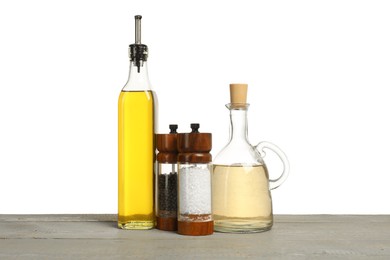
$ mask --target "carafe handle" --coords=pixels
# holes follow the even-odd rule
[[[272,143],[263,141],[264,142],[261,142],[257,145],[255,147],[262,157],[266,156],[265,155],[264,149],[266,148],[271,150],[278,155],[278,156],[281,160],[283,164],[284,168],[282,173],[278,178],[269,180],[270,184],[270,190],[274,189],[278,187],[285,181],[288,176],[289,172],[289,163],[287,157],[283,151],[278,147]]]

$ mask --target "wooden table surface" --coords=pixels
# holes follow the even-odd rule
[[[239,258],[266,259],[390,259],[390,215],[277,215],[272,230],[264,233],[246,234],[237,234],[215,233],[210,236],[198,237],[182,236],[175,233],[157,230],[137,231],[129,231],[116,228],[116,215],[0,215],[0,259],[123,259],[127,258],[140,259],[235,259]]]

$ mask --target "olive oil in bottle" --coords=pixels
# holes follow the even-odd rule
[[[155,224],[154,213],[154,204],[153,185],[155,149],[154,138],[156,101],[155,94],[151,89],[147,69],[147,46],[141,43],[141,16],[137,15],[135,18],[135,44],[130,45],[130,71],[128,81],[120,94],[118,104],[118,227],[124,229],[149,229],[153,228]]]

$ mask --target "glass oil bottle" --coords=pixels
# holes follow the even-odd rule
[[[154,172],[155,148],[154,138],[155,126],[156,98],[149,81],[147,67],[148,47],[141,43],[141,15],[135,16],[135,43],[129,46],[130,66],[129,79],[119,95],[118,108],[118,227],[124,229],[149,229],[153,228],[155,224],[154,209],[153,180]]]

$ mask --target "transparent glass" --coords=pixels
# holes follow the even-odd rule
[[[126,83],[122,90],[123,91],[148,91],[152,90],[152,87],[149,79],[148,72],[147,61],[140,61],[140,66],[138,70],[138,68],[135,61],[130,61],[129,75]]]
[[[156,205],[157,217],[168,218],[177,218],[177,163],[158,163],[158,171],[156,184],[156,201],[157,199]]]
[[[272,202],[270,190],[275,189],[284,182],[288,175],[289,169],[289,165],[286,155],[275,145],[268,142],[261,142],[257,145],[253,146],[249,143],[247,134],[248,130],[247,113],[249,104],[227,104],[226,106],[230,112],[230,135],[228,144],[218,153],[213,162],[212,181],[212,198],[214,225],[214,230],[221,232],[246,233],[253,232],[261,232],[271,229],[273,223]],[[284,166],[284,170],[278,178],[270,180],[267,168],[264,162],[263,158],[265,154],[263,149],[269,149],[275,152],[279,156]]]
[[[185,163],[178,163],[178,167],[179,187],[178,185],[179,193],[178,220],[188,222],[204,222],[212,220],[211,191],[211,164],[207,163],[199,163],[195,164]]]

